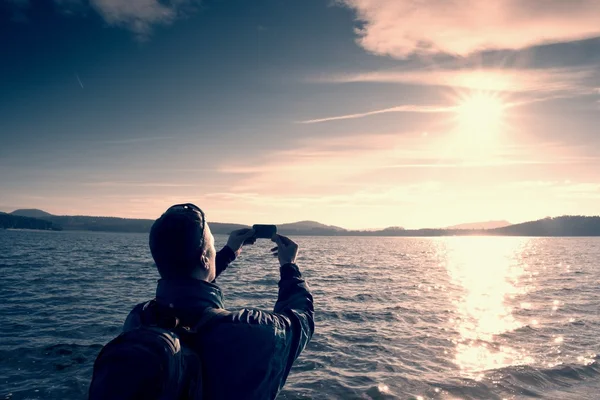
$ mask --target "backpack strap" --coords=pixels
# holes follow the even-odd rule
[[[164,306],[161,306],[155,299],[145,303],[142,309],[141,318],[143,325],[148,326],[156,326],[168,330],[174,330],[180,326],[180,319],[175,315],[174,310]]]
[[[227,310],[211,307],[207,307],[201,311],[199,320],[192,326],[182,326],[180,320],[173,309],[159,304],[156,300],[152,300],[144,304],[141,315],[141,320],[144,326],[157,326],[164,329],[176,332],[191,333],[198,333],[212,323],[217,317],[228,314]]]

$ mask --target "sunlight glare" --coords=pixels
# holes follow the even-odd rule
[[[466,376],[475,377],[482,371],[513,365],[529,364],[533,361],[530,356],[515,348],[505,345],[498,345],[495,336],[520,328],[523,324],[515,319],[512,306],[508,301],[511,297],[524,293],[524,289],[516,283],[524,272],[523,267],[518,261],[521,249],[527,241],[519,238],[499,241],[483,237],[448,239],[447,270],[453,282],[463,289],[462,295],[454,301],[457,315],[449,321],[461,337],[456,341],[455,362]]]
[[[501,125],[505,107],[500,98],[489,93],[479,92],[470,95],[462,100],[457,109],[458,116],[461,130],[466,134],[473,136],[472,139],[483,136],[497,133]]]
[[[505,111],[508,107],[507,103],[496,93],[480,91],[472,91],[465,93],[460,93],[454,100],[456,104],[455,109],[455,127],[454,133],[448,137],[448,147],[453,155],[464,161],[477,161],[481,160],[490,161],[500,150],[502,141],[501,134],[506,127],[504,123]]]

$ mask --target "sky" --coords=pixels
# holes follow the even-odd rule
[[[401,226],[408,228],[440,227],[469,222],[495,220],[521,222],[554,215],[600,215],[600,0],[504,0],[443,2],[435,0],[168,0],[0,0],[0,211],[36,207],[57,215],[97,215],[155,219],[171,204],[190,201],[205,209],[210,222],[275,223],[309,220],[355,229]]]

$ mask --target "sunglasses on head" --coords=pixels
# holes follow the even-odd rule
[[[197,206],[191,203],[185,203],[183,204],[177,204],[170,207],[166,212],[175,211],[181,211],[196,212],[201,215],[201,234],[204,239],[205,221],[205,215],[203,211]],[[202,238],[202,243],[203,245],[204,240]]]

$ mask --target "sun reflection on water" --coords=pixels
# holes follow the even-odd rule
[[[477,379],[482,377],[480,372],[514,365],[531,363],[532,360],[523,349],[519,349],[497,340],[498,335],[515,330],[524,325],[514,318],[512,301],[516,296],[525,292],[525,286],[519,282],[525,272],[520,258],[523,247],[528,239],[516,238],[496,238],[476,237],[468,238],[448,238],[446,245],[446,269],[453,283],[459,287],[458,295],[453,300],[454,315],[449,321],[455,331],[460,335],[454,342],[456,347],[455,361],[464,375]],[[522,303],[520,307],[526,307],[530,304]]]

